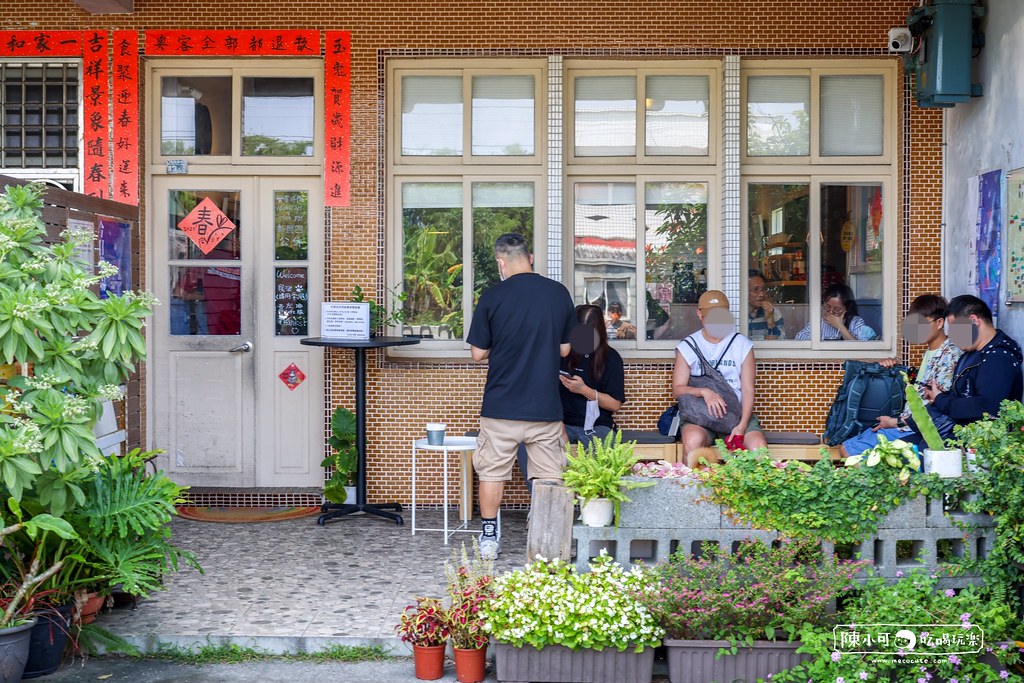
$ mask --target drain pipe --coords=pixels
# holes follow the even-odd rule
[[[951,109],[944,108],[942,112],[941,151],[940,174],[941,182],[940,223],[940,290],[942,295],[947,301],[951,299],[947,274],[949,261],[948,256],[949,239],[948,232],[948,188],[947,167],[949,114]]]

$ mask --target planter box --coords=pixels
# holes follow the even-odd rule
[[[740,647],[736,655],[724,655],[716,660],[716,653],[721,648],[730,646],[729,641],[707,640],[677,640],[665,639],[670,683],[753,683],[810,659],[809,655],[795,653],[801,643],[773,642],[757,642],[751,647]]]
[[[590,650],[574,650],[555,645],[539,650],[530,646],[519,648],[502,643],[496,643],[494,653],[497,680],[503,683],[650,683],[652,676],[654,649],[649,647],[639,654],[629,650],[622,652],[608,647],[602,651]]]

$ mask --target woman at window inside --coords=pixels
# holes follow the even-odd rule
[[[870,341],[877,338],[877,334],[858,314],[857,304],[852,290],[846,284],[836,283],[831,285],[824,291],[821,320],[821,340],[830,340]],[[810,322],[796,334],[795,340],[806,341],[811,339]]]

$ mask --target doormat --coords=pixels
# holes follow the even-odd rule
[[[224,523],[245,523],[282,521],[310,516],[321,513],[321,508],[317,506],[255,507],[206,507],[178,506],[177,511],[179,516],[185,519],[196,521]]]

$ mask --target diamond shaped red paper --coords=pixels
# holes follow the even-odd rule
[[[293,391],[297,387],[304,381],[306,377],[302,371],[293,363],[292,363],[279,374],[279,377],[289,389]]]
[[[187,216],[178,223],[178,227],[195,243],[204,254],[208,254],[226,237],[237,227],[217,206],[208,196],[202,200]]]

